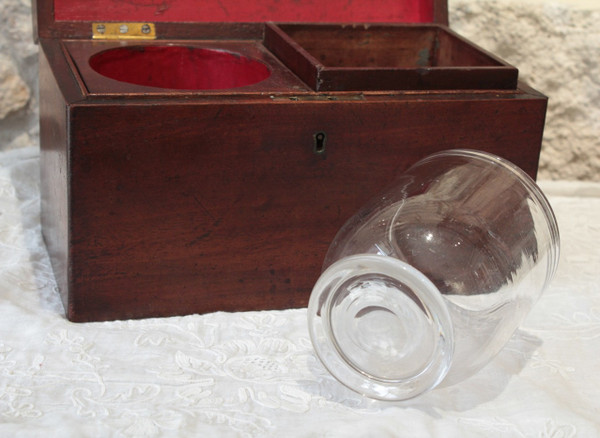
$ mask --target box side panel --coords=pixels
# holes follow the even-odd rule
[[[260,102],[228,103],[169,104],[93,105],[74,107],[72,123],[72,264],[73,282],[72,319],[81,321],[208,312],[284,308],[305,306],[329,244],[342,223],[405,168],[429,153],[455,147],[477,148],[502,155],[535,176],[539,154],[545,99],[526,97],[482,98],[475,95],[441,97],[392,98],[381,96],[361,101],[307,101],[283,98]],[[327,136],[322,148],[315,150],[316,132]]]
[[[40,131],[41,215],[42,231],[58,286],[64,305],[68,310],[69,272],[68,222],[69,211],[68,186],[69,176],[67,142],[67,104],[60,90],[43,48],[39,53],[40,99]]]

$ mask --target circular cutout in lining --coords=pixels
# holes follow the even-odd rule
[[[89,62],[93,70],[106,77],[123,82],[150,87],[183,90],[214,90],[236,88],[254,84],[267,79],[271,73],[268,67],[260,61],[235,53],[225,51],[185,46],[133,46],[109,49],[92,56]]]

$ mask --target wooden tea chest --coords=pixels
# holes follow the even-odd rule
[[[332,0],[328,2],[191,0],[37,0],[36,19],[40,49],[40,118],[43,233],[69,320],[88,321],[305,306],[330,241],[345,220],[410,164],[433,152],[458,147],[485,150],[509,159],[536,177],[547,98],[518,81],[517,70],[447,29],[447,4],[437,0],[379,0],[371,2]]]

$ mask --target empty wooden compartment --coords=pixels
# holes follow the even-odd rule
[[[302,24],[268,24],[265,33],[265,45],[301,78],[316,91],[398,90],[507,89],[513,89],[517,87],[518,70],[469,42],[445,27],[436,25],[400,25],[388,24],[382,25]]]

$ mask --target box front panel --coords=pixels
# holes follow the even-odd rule
[[[453,147],[479,148],[505,156],[535,175],[545,99],[384,99],[368,101],[307,101],[278,98],[266,101],[240,104],[209,102],[183,105],[175,102],[79,106],[73,110],[71,154],[72,256],[71,320],[90,320],[158,316],[199,312],[284,308],[305,306],[330,241],[344,221],[407,166],[429,153]]]

